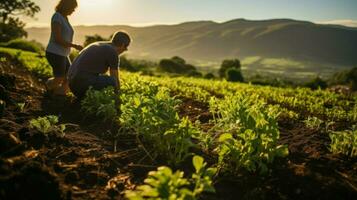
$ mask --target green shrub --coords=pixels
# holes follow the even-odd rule
[[[29,41],[22,39],[13,39],[15,40],[11,40],[5,43],[1,43],[0,47],[1,46],[9,48],[18,49],[22,50],[27,51],[38,53],[42,53],[44,51],[44,47],[39,43],[35,41]]]
[[[209,73],[205,74],[203,78],[208,79],[214,79],[215,77],[216,76],[212,73]]]
[[[102,41],[108,41],[111,39],[103,37],[97,34],[93,35],[87,35],[85,36],[85,40],[83,44],[84,48],[85,47],[95,42]]]
[[[275,77],[263,76],[259,74],[257,74],[255,75],[248,78],[250,79],[246,79],[246,81],[252,83],[250,84],[259,85],[267,85],[277,87],[294,87],[298,84],[290,80],[281,78],[279,77]]]
[[[124,56],[123,55],[120,59],[120,68],[123,69],[124,69],[131,72],[137,72],[138,70],[133,64],[131,61],[131,60],[128,59]]]
[[[145,60],[129,59],[125,56],[122,56],[120,59],[120,68],[131,72],[136,72],[141,71],[148,74],[152,74],[152,73],[157,66],[157,63]]]
[[[339,72],[333,75],[331,79],[329,80],[329,84],[332,85],[340,85],[338,84],[346,85],[346,84],[350,85],[353,91],[356,91],[357,89],[357,67],[355,67],[353,68],[345,71]]]
[[[185,60],[177,56],[176,56],[169,59],[164,59],[160,60],[158,68],[159,71],[171,73],[183,74],[187,74],[193,71],[196,71],[196,67],[190,64],[187,64]]]
[[[195,70],[193,70],[189,72],[188,71],[187,76],[192,77],[202,77],[202,73]]]
[[[310,88],[314,90],[319,89],[319,88],[322,89],[326,89],[327,87],[327,82],[322,79],[323,78],[317,77],[316,78],[305,84],[305,86]]]
[[[224,78],[226,74],[226,71],[231,68],[239,69],[241,68],[241,64],[240,60],[236,59],[228,59],[223,61],[219,70],[219,76],[222,78]]]
[[[159,65],[155,62],[147,60],[131,59],[129,59],[129,60],[133,66],[135,66],[138,70],[143,71],[148,70],[152,70],[158,66]]]
[[[229,68],[226,72],[226,80],[232,82],[242,82],[244,81],[243,76],[240,69],[233,68]]]
[[[352,90],[355,91],[357,90],[357,67],[356,67],[352,69],[351,69],[347,75],[347,79],[348,81],[351,85]]]

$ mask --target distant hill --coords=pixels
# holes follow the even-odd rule
[[[176,25],[160,25],[144,27],[118,26],[79,26],[75,27],[75,41],[82,43],[85,35],[98,34],[104,36],[108,36],[117,30],[127,30],[132,36],[134,41],[129,49],[130,55],[134,57],[154,58],[159,59],[176,55],[181,56],[188,60],[215,61],[219,61],[225,58],[237,57],[242,58],[256,56],[270,58],[280,58],[304,61],[319,62],[341,65],[357,65],[357,29],[342,26],[330,25],[322,25],[304,21],[299,21],[288,19],[279,19],[256,21],[241,19],[237,19],[221,23],[206,21],[188,22]],[[48,42],[49,32],[49,28],[28,28],[29,39],[34,39],[44,44]]]

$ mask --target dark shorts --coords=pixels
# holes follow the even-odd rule
[[[46,57],[53,70],[53,73],[54,77],[65,77],[71,64],[70,61],[68,57],[58,55],[53,53],[47,52],[46,53]]]
[[[80,99],[84,97],[87,90],[91,87],[96,90],[100,90],[110,86],[114,86],[116,85],[115,80],[114,78],[106,75],[81,75],[83,76],[78,76],[69,81],[69,86],[72,92],[76,97]]]

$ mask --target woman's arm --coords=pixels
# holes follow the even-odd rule
[[[82,50],[83,48],[82,46],[74,44],[67,42],[64,40],[63,39],[61,32],[61,25],[59,23],[55,22],[53,22],[52,25],[52,30],[54,34],[55,40],[56,43],[64,47],[72,47],[78,50]]]

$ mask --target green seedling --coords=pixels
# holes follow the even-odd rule
[[[66,125],[64,124],[57,125],[58,121],[58,117],[53,115],[48,115],[50,116],[40,117],[36,118],[38,119],[34,119],[30,120],[30,128],[31,128],[35,129],[44,134],[54,133],[58,134],[63,137],[65,133],[64,132]]]
[[[164,166],[158,168],[157,171],[153,171],[149,172],[148,177],[144,181],[145,184],[137,187],[135,191],[125,191],[125,197],[130,200],[141,200],[145,199],[154,200],[164,199],[171,200],[194,200],[198,199],[200,195],[204,192],[215,192],[212,179],[216,172],[216,168],[206,168],[206,164],[203,158],[199,156],[194,156],[192,161],[195,169],[195,171],[192,175],[191,179],[184,178],[184,172],[180,171],[172,172],[171,168]]]

